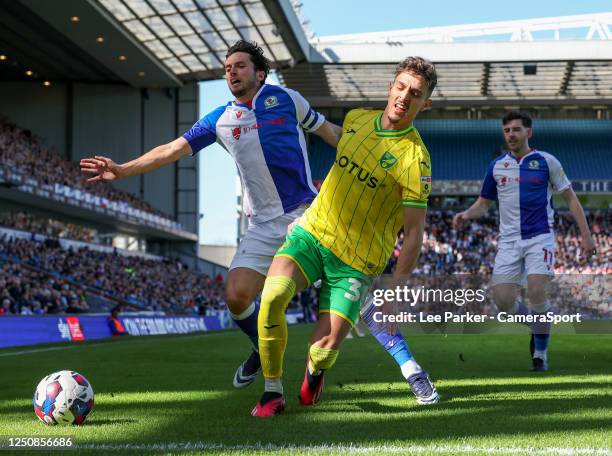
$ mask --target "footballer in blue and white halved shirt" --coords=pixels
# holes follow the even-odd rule
[[[315,132],[325,123],[325,117],[313,110],[305,99],[296,91],[278,86],[263,84],[248,103],[232,101],[208,113],[183,135],[190,145],[194,154],[210,144],[217,142],[234,158],[240,175],[244,193],[244,210],[252,223],[259,224],[290,213],[313,200],[317,193],[312,183],[304,132]],[[267,267],[261,273],[267,273]]]
[[[526,316],[530,311],[520,297],[522,284],[527,283],[527,299],[533,315],[545,314],[552,309],[547,292],[548,284],[554,272],[554,245],[552,196],[555,191],[562,194],[578,226],[582,237],[582,253],[587,258],[594,254],[594,245],[583,210],[559,161],[549,153],[530,148],[528,141],[532,135],[532,120],[526,113],[514,111],[507,114],[502,121],[504,135],[509,151],[495,159],[487,168],[480,196],[470,208],[457,214],[454,219],[454,228],[460,228],[464,221],[482,216],[494,201],[498,202],[500,218],[500,233],[492,280],[493,297],[499,310]],[[531,324],[532,336],[530,345],[532,356],[532,370],[539,371],[548,369],[547,351],[550,329],[550,322],[535,322]]]

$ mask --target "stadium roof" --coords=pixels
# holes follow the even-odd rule
[[[612,13],[586,15],[395,31],[322,37],[313,40],[308,62],[282,72],[283,83],[302,92],[314,105],[354,104],[358,100],[363,104],[379,104],[385,101],[388,84],[393,75],[395,64],[409,55],[422,55],[436,63],[439,77],[438,84],[433,96],[437,104],[512,104],[520,100],[539,101],[546,103],[603,103],[612,101]]]
[[[0,64],[0,79],[36,79],[127,83],[135,87],[175,87],[194,80],[216,79],[223,76],[223,61],[227,47],[240,38],[258,41],[272,60],[282,82],[300,91],[315,106],[381,105],[386,98],[387,87],[396,63],[408,55],[423,55],[437,64],[439,80],[434,96],[437,105],[503,104],[514,105],[523,101],[547,104],[610,104],[612,100],[612,13],[607,13],[370,33],[317,37],[307,31],[296,0],[63,0],[59,2],[44,0],[14,0],[0,3],[0,55],[8,56]]]
[[[128,30],[178,77],[195,78],[200,79],[214,77],[222,77],[225,57],[228,48],[239,39],[243,39],[258,42],[277,67],[287,66],[293,63],[293,57],[274,19],[282,19],[282,1],[278,5],[267,1],[269,9],[259,0],[97,0],[124,28]]]
[[[223,77],[223,64],[227,48],[240,38],[258,41],[272,60],[275,68],[285,68],[305,60],[309,46],[295,12],[289,0],[65,0],[59,1],[37,0],[13,0],[0,2],[0,56],[0,79],[102,82],[126,82],[135,87],[176,87],[186,82]]]

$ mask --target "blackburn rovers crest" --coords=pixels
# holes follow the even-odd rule
[[[264,101],[265,108],[268,109],[278,105],[279,103],[276,96],[268,96]]]

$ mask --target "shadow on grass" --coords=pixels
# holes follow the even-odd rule
[[[442,380],[438,383],[437,388],[443,399],[447,401],[452,398],[456,398],[493,395],[498,394],[512,394],[553,393],[573,393],[573,397],[581,397],[581,390],[595,390],[605,388],[606,384],[602,382],[596,382],[582,383],[578,381],[574,382],[554,382],[554,378],[548,383],[529,383],[528,379],[522,382],[516,378],[513,383],[505,384],[489,384],[461,385],[445,384]],[[374,393],[370,389],[370,382],[356,381],[356,383],[346,384],[337,382],[334,388],[328,388],[327,398],[335,400],[341,398],[348,401],[362,399],[373,394],[382,397],[394,397],[398,398],[412,396],[408,384],[399,388],[397,383],[391,383]],[[612,405],[612,399],[609,395],[606,399],[608,403]],[[587,391],[583,396],[590,396]],[[524,400],[532,400],[527,396]],[[609,383],[608,388],[612,387]]]
[[[1,405],[0,403],[0,412],[13,413],[30,413],[34,414],[35,413],[33,405],[31,403],[27,405]]]
[[[261,379],[244,392],[231,389],[231,379],[234,369],[244,358],[244,340],[238,333],[233,340],[221,341],[216,338],[150,340],[152,344],[113,344],[107,348],[97,348],[95,358],[84,351],[54,352],[54,357],[33,356],[24,370],[22,359],[3,358],[1,365],[15,374],[0,395],[8,400],[30,397],[34,386],[24,386],[61,365],[72,366],[86,374],[101,395],[95,413],[84,427],[94,427],[88,441],[112,440],[107,443],[139,443],[205,441],[234,445],[261,442],[280,445],[337,443],[341,444],[406,443],[415,444],[484,438],[520,445],[538,444],[543,435],[549,445],[565,441],[578,446],[589,435],[589,445],[610,444],[609,430],[612,426],[612,409],[609,337],[557,337],[550,355],[563,370],[536,376],[525,372],[529,354],[526,336],[470,336],[458,337],[430,336],[408,337],[413,351],[437,380],[443,402],[431,407],[418,407],[393,361],[371,337],[346,342],[340,360],[328,376],[328,386],[321,404],[307,408],[299,407],[296,397],[304,370],[305,349],[309,328],[293,328],[284,362],[286,366],[285,384],[288,406],[285,415],[269,420],[256,420],[248,414],[261,393]],[[32,405],[11,405],[0,400],[0,414],[16,412],[33,419]],[[217,396],[189,396],[192,391],[213,391]],[[587,372],[610,376],[593,380]],[[154,402],[146,391],[162,393]],[[122,401],[121,393],[139,393]]]
[[[429,407],[416,406],[406,390],[359,392],[333,389],[324,395],[323,402],[313,407],[300,407],[292,396],[288,394],[288,408],[284,414],[271,420],[258,420],[249,416],[250,409],[255,401],[252,394],[164,403],[158,403],[158,409],[168,418],[161,429],[150,430],[143,426],[146,432],[138,437],[147,442],[162,441],[207,441],[232,444],[262,441],[279,445],[294,444],[314,445],[327,443],[344,444],[370,444],[377,441],[398,441],[425,444],[441,440],[471,439],[483,437],[512,439],[520,435],[518,442],[529,443],[530,437],[548,433],[563,436],[568,433],[600,432],[604,437],[606,429],[612,428],[612,399],[581,397],[580,390],[587,387],[577,383],[546,384],[550,392],[575,390],[575,397],[529,399],[529,394],[542,392],[542,385],[509,385],[517,394],[511,398],[473,399],[469,397],[493,391],[485,386],[446,388],[444,396],[461,399],[455,402],[445,402]],[[105,404],[105,414],[118,415],[129,413],[138,416],[147,416],[147,404],[135,402],[128,404]],[[496,385],[494,391],[498,391],[500,386]],[[589,383],[590,389],[597,386]]]
[[[139,420],[126,418],[118,419],[97,419],[93,416],[86,421],[86,426],[91,427],[111,425],[123,425],[128,424],[135,423]]]

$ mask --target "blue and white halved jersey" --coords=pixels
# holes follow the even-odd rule
[[[252,100],[251,107],[234,101],[215,109],[197,122],[183,137],[189,142],[194,155],[203,148],[216,142],[226,149],[234,159],[240,175],[243,191],[244,209],[252,223],[261,223],[290,212],[302,205],[310,203],[316,197],[316,190],[312,183],[304,133],[317,130],[325,120],[324,116],[313,110],[305,99],[297,92],[287,88],[264,84]]]
[[[481,191],[481,197],[491,200],[498,200],[500,217],[500,238],[507,240],[516,239],[529,239],[541,234],[552,233],[554,218],[552,203],[552,191],[560,192],[571,186],[558,160],[550,154],[542,151],[532,150],[519,161],[510,153],[501,156],[494,160],[488,167]]]

